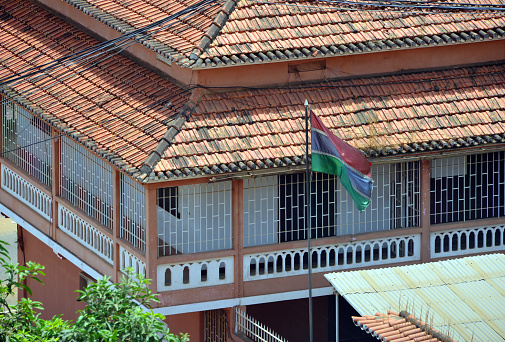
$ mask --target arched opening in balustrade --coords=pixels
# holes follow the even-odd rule
[[[327,252],[326,250],[322,250],[320,256],[320,267],[326,267],[327,265]]]
[[[284,262],[282,256],[283,255],[278,255],[276,261],[276,271],[277,273],[281,273],[283,270],[283,266]]]
[[[406,248],[404,239],[403,241],[402,239],[399,243],[399,257],[401,258],[405,257],[406,253]]]
[[[476,245],[476,235],[474,231],[471,231],[469,234],[469,249],[474,249]]]
[[[495,232],[494,236],[495,234],[495,242],[494,240],[495,246],[500,246],[501,244],[501,232],[499,228],[496,228]]]
[[[312,254],[312,259],[311,257],[312,263],[312,268],[318,268],[319,266],[319,256],[318,251],[313,251]]]
[[[226,279],[226,266],[224,262],[221,262],[219,266],[219,279],[222,280]]]
[[[308,253],[306,252],[305,251],[302,255],[302,259],[303,263],[302,267],[304,270],[308,269]]]
[[[409,239],[407,245],[407,252],[409,257],[415,256],[414,255],[414,241],[413,239]]]
[[[208,278],[208,269],[207,264],[202,264],[201,271],[201,282],[206,282]]]
[[[466,232],[462,232],[460,235],[460,250],[466,250],[467,246],[467,242],[468,234]]]
[[[486,247],[492,247],[493,245],[494,240],[493,236],[493,232],[490,228],[486,233]]]
[[[338,248],[337,253],[337,257],[338,259],[337,258],[338,265],[344,265],[344,249],[342,248]]]
[[[268,259],[268,266],[267,270],[268,274],[273,274],[274,272],[274,258],[273,256],[269,256]]]
[[[253,257],[250,261],[249,268],[249,272],[250,276],[256,276],[257,270],[256,263],[256,259],[254,258]]]
[[[350,246],[347,247],[346,256],[346,263],[348,264],[352,264],[353,262],[353,253],[354,251],[352,247]]]
[[[362,261],[363,254],[363,250],[361,246],[359,244],[357,247],[356,245],[355,256],[355,262],[357,263],[361,263]]]
[[[378,261],[380,258],[380,247],[378,243],[375,243],[373,246],[373,259],[374,261]]]
[[[336,251],[334,249],[330,249],[329,254],[329,266],[331,267],[336,265]]]
[[[294,269],[295,271],[300,270],[301,264],[300,256],[299,253],[295,253],[293,260],[294,262]]]
[[[170,286],[172,285],[171,278],[172,280],[171,269],[169,268],[168,267],[165,271],[165,277],[164,282],[165,286]]]
[[[478,248],[483,248],[484,246],[484,232],[481,230],[480,230],[477,235],[477,244]]]
[[[386,260],[388,259],[389,247],[387,242],[383,242],[382,244],[381,253],[382,251],[381,256],[382,260]]]
[[[185,266],[183,270],[183,284],[189,284],[190,280],[190,276],[189,267],[187,266]]]
[[[370,262],[371,258],[371,248],[369,244],[366,244],[364,247],[364,262]]]
[[[458,251],[459,249],[459,245],[458,247],[459,240],[457,232],[452,234],[452,239],[451,250],[454,251]]]
[[[398,246],[396,241],[392,241],[390,244],[390,256],[388,256],[392,259],[395,259],[397,256],[397,250]]]
[[[264,275],[265,273],[265,264],[266,262],[264,257],[262,257],[259,259],[258,266],[258,274],[260,275]]]
[[[436,253],[440,253],[441,251],[441,238],[440,236],[436,236],[435,238],[435,242],[434,251]]]
[[[286,272],[288,272],[292,270],[292,258],[291,254],[286,254],[284,261],[284,268]]]

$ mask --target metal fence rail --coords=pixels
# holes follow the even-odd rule
[[[245,313],[239,308],[235,308],[235,333],[242,333],[251,339],[258,342],[287,342],[287,340],[258,321]]]

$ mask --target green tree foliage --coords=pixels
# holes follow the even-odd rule
[[[82,291],[76,291],[80,294],[79,299],[87,303],[85,309],[78,312],[79,316],[75,323],[61,319],[61,315],[48,320],[41,319],[38,311],[43,310],[42,303],[24,297],[14,305],[8,305],[7,297],[14,295],[16,288],[26,290],[28,294],[32,295],[31,289],[25,284],[25,280],[30,279],[43,283],[38,277],[44,275],[43,271],[44,267],[36,263],[28,262],[26,266],[10,263],[10,259],[5,246],[6,242],[0,240],[0,266],[5,269],[7,276],[5,280],[0,280],[0,342],[54,342],[58,341],[93,342],[156,342],[160,341],[175,342],[184,342],[189,341],[188,334],[181,334],[177,336],[169,332],[162,321],[166,317],[152,312],[150,302],[159,302],[156,295],[147,288],[151,281],[139,274],[135,274],[131,268],[125,270],[121,283],[115,284],[111,283],[108,277],[104,277],[89,285]],[[150,309],[146,312],[138,305],[140,304]]]

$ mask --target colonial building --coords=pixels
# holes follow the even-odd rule
[[[505,250],[505,19],[500,11],[487,10],[484,0],[481,5],[397,8],[325,2],[237,1],[62,0],[16,1],[0,0],[1,179],[0,210],[19,224],[19,261],[33,260],[46,265],[45,285],[32,284],[35,299],[43,301],[47,317],[62,313],[70,320],[82,305],[73,291],[104,274],[118,281],[124,267],[131,266],[153,280],[151,288],[162,300],[153,310],[164,314],[172,332],[189,332],[192,341],[234,341],[279,335],[291,341],[307,341],[308,264],[313,267],[315,341],[335,341],[336,312],[333,288],[322,274],[346,270],[418,263]],[[371,205],[360,214],[336,177],[318,173],[311,174],[311,201],[312,251],[308,254],[305,206],[305,99],[328,128],[368,156],[375,182]],[[350,316],[339,318],[352,324]]]

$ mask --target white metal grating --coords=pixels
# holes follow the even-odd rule
[[[451,257],[456,256],[505,250],[505,225],[496,225],[498,226],[481,227],[433,232],[430,235],[430,250],[431,258]]]
[[[3,142],[3,156],[11,161],[17,166],[47,186],[51,186],[52,158],[51,127],[40,119],[13,102],[3,102],[2,106],[3,120],[2,134]]]
[[[456,222],[505,216],[505,151],[437,159],[431,161],[431,224]]]
[[[67,234],[85,246],[112,265],[113,262],[113,240],[94,227],[60,204],[58,205],[58,227]]]
[[[420,202],[419,191],[419,162],[407,162],[403,163],[378,165],[372,166],[372,175],[375,180],[371,203],[367,209],[360,213],[356,208],[352,199],[336,177],[321,173],[312,173],[311,188],[311,216],[312,238],[346,235],[419,226],[419,208]],[[304,173],[254,178],[244,180],[244,247],[306,239]]]
[[[420,260],[420,234],[370,240],[313,247],[311,254],[312,269],[314,273],[323,272],[329,272],[346,269],[367,267]],[[250,281],[299,275],[307,274],[309,260],[306,248],[295,248],[287,250],[282,250],[243,255],[243,271],[244,281]]]
[[[249,338],[254,341],[263,342],[287,342],[287,340],[274,331],[246,313],[239,308],[235,308],[235,332],[244,334]]]
[[[192,253],[228,249],[232,247],[231,195],[231,182],[197,184],[158,189],[157,198],[157,212],[159,255],[167,255]]]
[[[145,188],[126,175],[122,175],[120,185],[122,200],[120,208],[121,212],[121,222],[120,237],[130,242],[135,247],[145,252],[145,227],[146,223],[145,214]]]
[[[60,168],[60,196],[66,199],[90,217],[96,220],[108,228],[112,229],[113,208],[112,201],[113,184],[112,181],[112,169],[111,165],[102,160],[91,152],[67,137],[62,137],[60,147],[61,151]]]
[[[134,272],[146,276],[146,263],[134,255],[124,248],[125,247],[120,246],[120,267],[122,272],[125,273],[124,270],[125,268],[129,267],[133,268]]]
[[[13,171],[2,164],[1,167],[1,187],[8,192],[37,212],[43,217],[52,222],[52,198]]]

